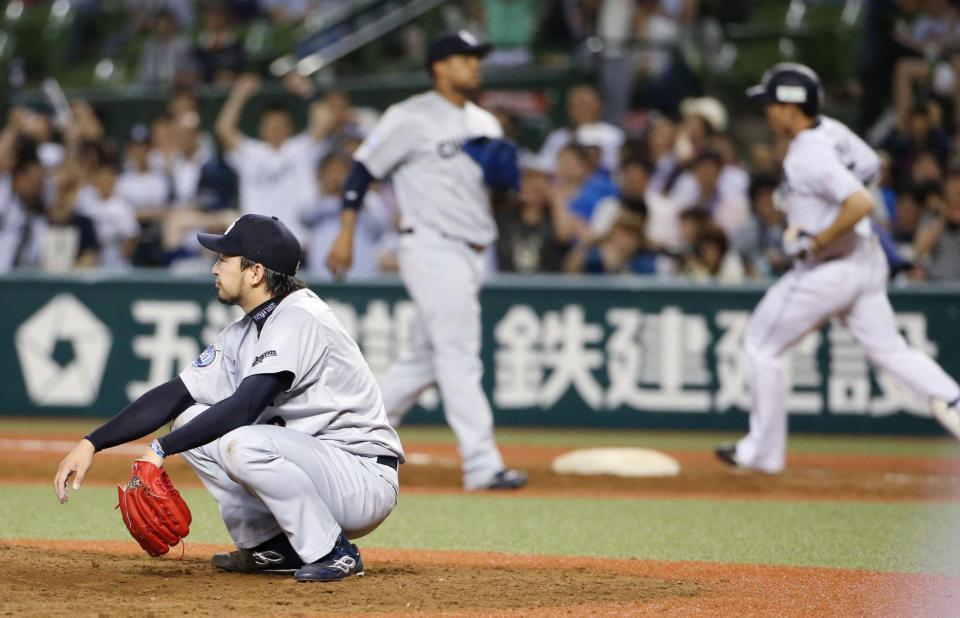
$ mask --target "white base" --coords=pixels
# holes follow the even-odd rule
[[[593,475],[605,474],[626,477],[666,477],[677,476],[680,471],[680,465],[675,459],[663,453],[653,450],[637,448],[595,448],[572,451],[553,459],[552,470],[558,474]]]

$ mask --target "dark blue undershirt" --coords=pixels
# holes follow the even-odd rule
[[[293,376],[289,371],[280,373],[251,375],[243,380],[234,394],[215,404],[186,424],[159,439],[161,447],[168,456],[207,444],[233,430],[253,423],[275,398],[291,387]],[[122,411],[86,437],[98,451],[144,437],[171,421],[196,402],[179,376],[152,389],[130,404]],[[259,336],[266,321],[282,300],[274,298],[266,301],[246,314],[255,324]]]

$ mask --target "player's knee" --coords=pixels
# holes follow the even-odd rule
[[[256,463],[271,459],[276,455],[261,434],[257,432],[255,426],[245,426],[231,431],[219,439],[217,445],[220,459],[228,476],[233,480],[239,482],[243,481],[247,473]]]
[[[755,337],[747,335],[744,340],[744,351],[749,360],[756,362],[772,363],[778,361],[780,356],[767,342]]]
[[[181,414],[177,416],[172,425],[173,430],[177,429],[181,427],[209,408],[209,406],[204,404],[195,404],[185,409]]]

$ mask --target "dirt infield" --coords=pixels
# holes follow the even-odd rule
[[[347,614],[544,615],[737,614],[800,615],[945,615],[960,605],[960,578],[881,573],[836,569],[530,556],[481,553],[368,550],[364,552],[367,576],[330,584],[299,584],[286,575],[254,576],[220,572],[208,565],[207,556],[220,547],[190,544],[185,559],[144,557],[131,543],[94,543],[37,541],[1,542],[0,551],[5,563],[5,576],[0,582],[0,613],[7,615],[97,615],[104,616],[237,615],[248,616],[311,615],[323,612]]]
[[[131,542],[0,541],[0,553],[6,565],[0,584],[0,615],[39,615],[166,616],[178,614],[260,616],[313,615],[326,612],[355,615],[603,615],[886,615],[951,616],[960,605],[960,578],[805,567],[494,554],[490,553],[363,549],[367,577],[331,584],[299,584],[286,576],[247,576],[216,571],[208,563],[210,553],[229,548],[187,543],[184,559],[150,559]],[[549,470],[552,459],[570,449],[525,446],[503,448],[506,461],[531,471],[531,486],[519,493],[498,494],[507,499],[516,495],[738,499],[792,499],[881,501],[960,501],[960,458],[847,456],[793,456],[788,472],[776,477],[732,472],[704,452],[668,451],[683,465],[680,477],[661,479],[560,476]],[[0,483],[49,483],[62,456],[76,437],[47,435],[34,437],[21,435],[0,439]],[[461,491],[458,456],[454,445],[407,443],[406,449],[413,463],[401,467],[402,493],[455,493]],[[127,480],[131,460],[142,447],[129,446],[102,453],[87,479],[87,484],[114,484]],[[200,481],[178,456],[167,463],[177,485],[198,486]]]
[[[531,476],[530,487],[523,491],[525,495],[604,497],[680,497],[719,499],[900,500],[960,500],[960,459],[944,458],[865,456],[861,455],[807,455],[791,457],[787,472],[775,477],[750,473],[737,473],[715,461],[710,453],[683,451],[665,451],[681,462],[682,474],[672,478],[628,479],[609,476],[585,477],[554,474],[549,468],[553,458],[571,449],[525,446],[503,448],[504,457],[511,464],[527,469]],[[401,466],[401,492],[460,492],[461,477],[455,445],[408,443],[405,447],[412,460],[430,462],[426,465],[409,464]],[[0,449],[0,482],[51,482],[57,466],[70,442],[45,436],[44,441],[32,444],[17,440]],[[88,477],[88,484],[116,484],[127,480],[131,461],[140,447],[128,447],[123,450],[109,450],[98,457]],[[197,486],[200,482],[180,457],[172,457],[167,464],[171,476],[179,486]],[[31,451],[12,448],[13,444],[36,447]]]

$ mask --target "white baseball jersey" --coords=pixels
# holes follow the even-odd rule
[[[880,169],[880,159],[877,153],[867,143],[841,122],[825,116],[820,116],[818,126],[813,130],[820,130],[833,143],[835,151],[840,162],[858,178],[864,185],[868,186],[879,179]]]
[[[787,419],[786,395],[789,387],[782,361],[783,354],[806,334],[835,317],[864,349],[871,362],[923,397],[949,400],[957,395],[960,388],[928,355],[907,345],[899,330],[886,293],[888,271],[884,255],[873,233],[869,217],[862,218],[853,229],[817,253],[817,259],[801,261],[769,288],[750,318],[744,337],[751,387],[750,433],[736,444],[735,459],[739,465],[771,473],[781,472],[786,464]],[[823,117],[817,125],[798,134],[791,143],[783,166],[786,178],[786,210],[789,223],[813,235],[835,222],[843,202],[856,192],[861,191],[879,166],[876,154],[842,124]]]
[[[488,189],[484,183],[482,169],[463,149],[464,142],[477,137],[499,138],[503,135],[501,126],[492,114],[470,102],[461,108],[448,101],[434,90],[392,105],[353,156],[377,178],[390,178],[397,198],[401,217],[401,228],[430,228],[450,238],[480,245],[489,245],[497,238],[496,225],[492,215]]]
[[[304,289],[293,293],[281,300],[264,323],[259,334],[253,319],[244,316],[221,331],[214,342],[180,377],[197,404],[212,405],[232,395],[244,378],[251,375],[290,372],[294,377],[290,388],[276,399],[256,420],[256,424],[277,423],[280,418],[284,427],[334,442],[340,449],[361,456],[396,456],[403,459],[403,452],[397,433],[388,424],[379,388],[357,345],[343,328],[328,305],[311,291]]]
[[[247,138],[227,154],[226,160],[239,176],[240,214],[258,214],[275,216],[285,223],[303,245],[307,239],[307,232],[300,222],[302,212],[317,198],[317,188],[315,178],[315,166],[320,154],[320,146],[308,135],[302,134],[286,140],[279,149],[275,149],[263,141]]]
[[[785,208],[788,224],[812,235],[821,232],[834,222],[844,201],[858,191],[865,191],[864,181],[851,169],[857,170],[866,177],[870,176],[871,161],[876,160],[876,154],[864,144],[869,152],[866,163],[849,158],[863,154],[858,145],[848,137],[857,137],[837,121],[822,119],[817,125],[798,134],[791,143],[783,164],[785,180]],[[818,253],[824,257],[852,251],[858,237],[870,237],[872,233],[870,220],[866,217],[859,221],[851,232],[837,238]]]

